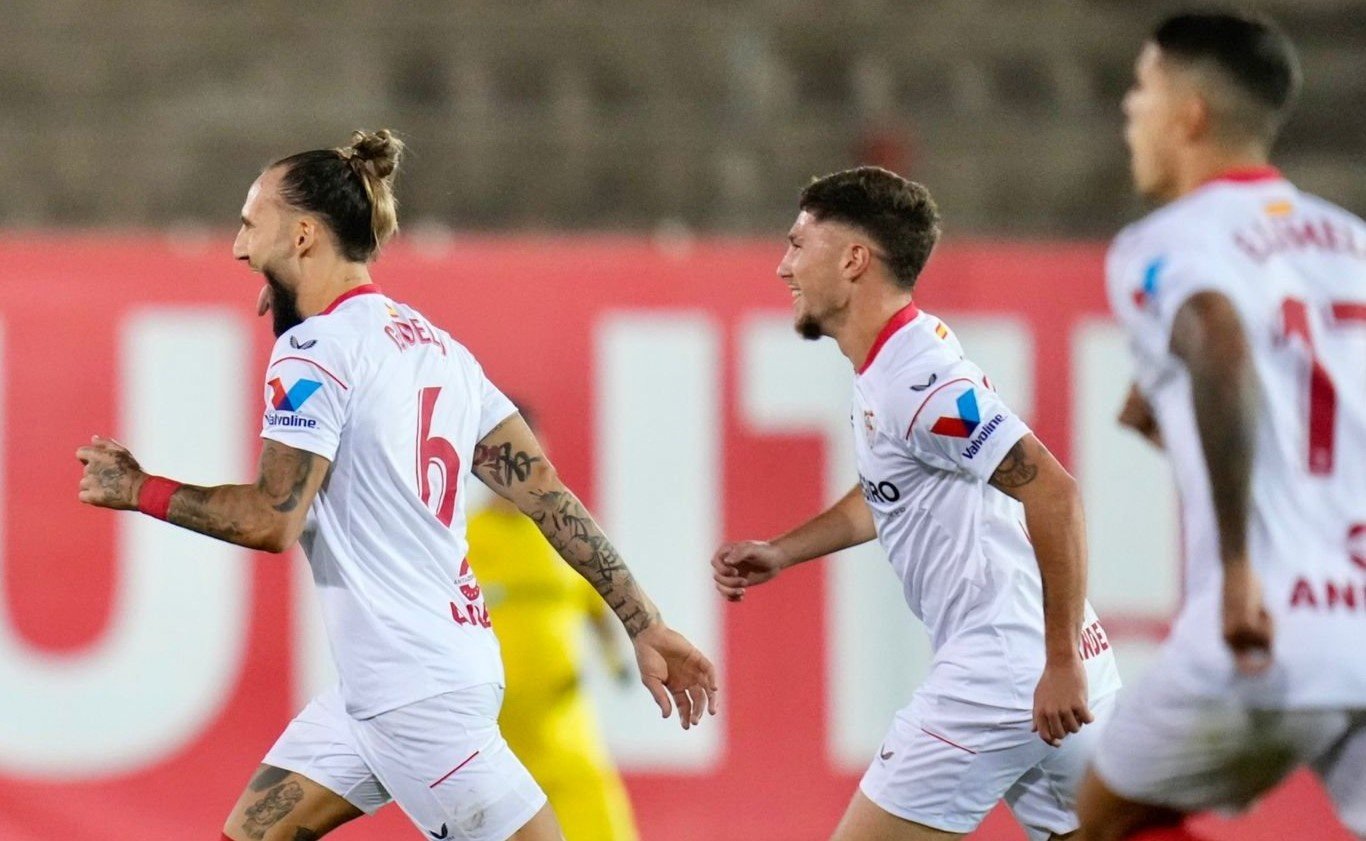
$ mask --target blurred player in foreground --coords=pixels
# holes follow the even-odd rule
[[[878,538],[901,581],[906,602],[928,629],[935,652],[930,676],[896,718],[834,835],[836,841],[953,839],[973,830],[1003,797],[1034,841],[1069,837],[1078,828],[1072,801],[1096,728],[1083,726],[1106,717],[1119,683],[1110,646],[1085,597],[1086,553],[1082,507],[1075,482],[998,395],[941,320],[917,308],[911,293],[939,235],[939,213],[925,188],[880,168],[866,167],[820,178],[805,188],[778,274],[792,291],[797,331],[808,340],[830,335],[857,370],[850,416],[860,482],[830,509],[772,541],[723,544],[711,560],[717,589],[733,601],[788,567]]]
[[[583,631],[589,628],[613,676],[624,683],[631,678],[604,602],[588,584],[560,560],[535,524],[509,501],[495,496],[486,506],[471,515],[467,529],[470,563],[478,576],[500,644],[507,688],[498,722],[505,740],[546,794],[568,841],[634,841],[637,837],[629,800],[601,737],[595,713],[583,686]],[[540,439],[542,435],[525,405],[519,405],[521,415]]]
[[[530,430],[465,348],[410,307],[388,298],[370,280],[368,264],[397,227],[392,180],[403,146],[387,132],[355,134],[349,146],[298,153],[269,166],[249,189],[232,254],[265,276],[257,311],[272,311],[277,340],[267,369],[259,478],[254,484],[197,487],[146,474],[123,446],[100,436],[76,453],[85,466],[78,498],[93,505],[141,512],[247,548],[282,552],[301,541],[316,583],[341,683],[317,697],[287,727],[234,807],[221,836],[232,841],[297,841],[322,837],[336,827],[395,799],[426,838],[478,841],[562,838],[544,794],[508,748],[496,725],[504,675],[482,595],[466,559],[465,485],[471,473],[532,518],[556,551],[607,600],[632,637],[643,681],[666,716],[675,703],[684,727],[697,723],[716,690],[712,665],[667,624],[581,503],[559,480]]]
[[[1322,776],[1344,822],[1366,837],[1366,599],[1366,225],[1347,212],[1298,190],[1267,164],[1271,145],[1296,94],[1300,75],[1293,47],[1279,31],[1260,19],[1204,13],[1174,17],[1162,23],[1142,49],[1124,108],[1134,183],[1143,196],[1165,205],[1115,239],[1107,269],[1111,307],[1130,335],[1137,379],[1120,420],[1166,449],[1171,459],[1182,505],[1186,600],[1148,679],[1128,694],[1105,733],[1079,803],[1088,839],[1120,839],[1143,827],[1178,823],[1184,814],[1211,808],[1243,808],[1303,763]]]

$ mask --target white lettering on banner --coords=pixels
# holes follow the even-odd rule
[[[75,655],[45,656],[25,645],[5,618],[0,616],[0,684],[5,690],[5,714],[0,717],[0,771],[22,778],[95,779],[153,766],[200,735],[230,696],[240,676],[249,617],[250,556],[244,551],[145,517],[109,513],[118,519],[117,586],[108,630],[89,650]],[[240,477],[244,467],[247,411],[242,399],[253,392],[242,378],[249,345],[238,319],[206,310],[157,309],[130,316],[123,326],[118,383],[122,384],[119,435],[148,469],[169,471],[184,480],[216,483]]]
[[[670,621],[711,657],[725,681],[721,639],[722,601],[714,595],[708,561],[718,542],[721,517],[722,363],[720,329],[704,314],[678,311],[671,313],[641,312],[609,314],[597,322],[595,336],[595,474],[598,478],[595,506],[607,533]],[[686,732],[677,727],[660,727],[658,710],[637,686],[625,693],[591,672],[589,683],[602,720],[613,723],[606,731],[607,742],[624,770],[705,771],[720,759],[724,711],[700,728]]]
[[[1108,320],[1095,320],[1077,327],[1072,338],[1074,461],[1087,515],[1091,598],[1103,624],[1109,616],[1168,617],[1176,610],[1179,590],[1179,532],[1175,491],[1162,455],[1133,431],[1121,428],[1116,419],[1130,386],[1132,366],[1123,330]],[[1144,671],[1159,641],[1121,636],[1121,625],[1111,625],[1110,631],[1125,679],[1130,681]]]

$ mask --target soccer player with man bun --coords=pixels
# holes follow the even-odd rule
[[[404,145],[387,131],[355,133],[347,147],[300,152],[268,166],[248,192],[232,254],[265,277],[257,311],[271,312],[277,339],[266,373],[259,477],[253,484],[197,487],[145,473],[124,446],[99,436],[76,453],[85,466],[78,496],[88,504],[143,513],[244,547],[280,553],[300,542],[311,566],[341,682],[312,701],[287,727],[239,799],[221,833],[226,841],[296,841],[319,838],[346,822],[395,800],[427,839],[552,841],[562,836],[544,795],[497,730],[504,672],[481,590],[466,558],[466,484],[472,474],[529,516],[562,558],[596,589],[632,637],[641,677],[666,717],[675,704],[685,730],[715,708],[716,672],[705,657],[667,624],[587,510],[562,482],[513,404],[491,383],[469,351],[414,309],[387,296],[370,279],[369,264],[398,227],[392,183]]]
[[[907,604],[926,626],[935,652],[929,677],[897,715],[833,836],[836,841],[922,841],[957,838],[971,831],[1004,798],[1034,841],[1070,838],[1077,828],[1072,797],[1097,727],[1111,707],[1119,682],[1110,646],[1086,598],[1085,528],[1077,484],[997,393],[943,321],[917,307],[912,293],[940,233],[938,211],[926,188],[880,168],[865,167],[819,178],[805,188],[778,275],[792,292],[796,328],[805,339],[832,337],[856,370],[850,415],[859,482],[833,507],[770,542],[747,541],[722,545],[711,560],[717,589],[733,601],[794,565],[878,538],[899,578]]]
[[[1301,85],[1294,46],[1264,19],[1230,14],[1185,14],[1163,21],[1140,51],[1134,83],[1123,102],[1133,181],[1139,193],[1162,206],[1116,238],[1106,265],[1111,307],[1129,334],[1135,370],[1133,387],[1120,419],[1168,452],[1182,505],[1185,602],[1149,674],[1118,706],[1078,800],[1088,841],[1111,841],[1151,827],[1170,827],[1145,838],[1187,838],[1180,820],[1196,810],[1244,808],[1298,767],[1308,765],[1322,778],[1346,825],[1366,838],[1366,559],[1366,224],[1348,212],[1299,190],[1269,164],[1270,149]]]

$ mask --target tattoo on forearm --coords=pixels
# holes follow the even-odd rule
[[[513,452],[512,443],[506,442],[499,445],[476,445],[474,454],[473,467],[474,471],[487,481],[505,488],[510,487],[517,482],[524,482],[529,478],[536,463],[544,460],[540,457],[532,455],[524,451]]]
[[[989,483],[1001,490],[1023,487],[1033,481],[1038,476],[1038,467],[1028,458],[1022,438],[1011,447],[992,476]]]
[[[272,788],[246,810],[243,831],[252,841],[259,841],[265,837],[266,833],[289,813],[304,797],[303,789],[297,781],[290,781]]]
[[[246,539],[249,533],[244,526],[249,513],[230,503],[225,503],[214,500],[220,489],[183,485],[172,496],[167,516],[169,522],[194,531],[237,544]]]
[[[253,487],[232,485],[209,487],[183,485],[172,496],[167,516],[168,521],[185,528],[239,545],[249,546],[258,545],[262,534],[269,533],[277,522],[276,514],[293,514],[301,505],[319,456],[267,440],[261,456],[260,477]]]
[[[632,638],[656,622],[658,617],[619,554],[577,498],[567,491],[534,492],[535,508],[528,513],[555,549],[572,566],[593,586],[620,619]]]

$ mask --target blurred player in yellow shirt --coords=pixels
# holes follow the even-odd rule
[[[605,604],[588,583],[560,560],[533,522],[504,500],[496,498],[468,519],[469,558],[480,583],[501,648],[506,676],[506,692],[499,721],[505,739],[546,793],[568,841],[636,841],[637,836],[629,800],[604,745],[593,710],[582,684],[584,624],[593,631],[613,676],[628,681],[631,675],[613,634]]]

